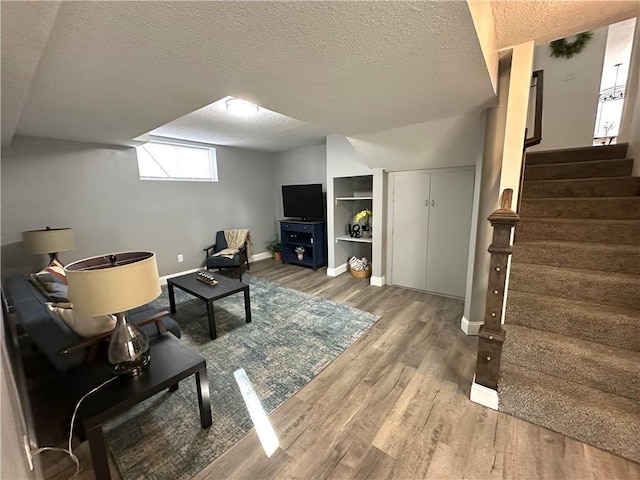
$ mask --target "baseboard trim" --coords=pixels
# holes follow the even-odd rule
[[[479,332],[480,327],[482,326],[484,322],[471,322],[463,316],[461,319],[461,323],[460,327],[466,335],[473,336],[477,336]]]
[[[381,287],[382,286],[386,284],[385,276],[371,276],[370,281],[370,285]]]
[[[476,403],[492,409],[494,410],[498,410],[499,402],[498,392],[497,391],[476,383],[475,380],[475,376],[474,374],[473,382],[471,387],[470,400]]]
[[[346,273],[347,269],[347,263],[345,263],[335,268],[327,268],[327,276],[333,277],[337,277],[341,274]]]
[[[250,257],[249,261],[251,262],[258,261],[266,259],[270,259],[274,257],[273,256],[270,252],[263,252],[261,253],[255,254]]]
[[[196,269],[192,269],[185,271],[183,271],[164,276],[163,276],[159,278],[160,284],[161,285],[166,285],[167,283],[167,279],[175,277],[192,273],[197,272],[201,270],[203,270],[203,268],[194,268]]]

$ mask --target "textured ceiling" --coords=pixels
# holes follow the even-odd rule
[[[494,100],[494,94],[466,1],[439,2],[403,1],[389,2],[62,2],[17,123],[17,134],[120,144],[229,95],[240,97],[330,133],[356,134],[448,116],[479,108]],[[28,33],[33,25],[17,17],[16,28]],[[16,60],[6,68],[17,68]],[[4,18],[6,2],[1,3]]]
[[[211,144],[239,147],[274,152],[321,144],[325,141],[326,133],[310,125],[287,116],[262,108],[255,114],[247,117],[235,115],[227,111],[226,105],[227,97],[214,103],[151,131],[149,135],[174,138]]]
[[[581,32],[594,29],[640,15],[640,0],[626,0],[622,1],[608,0],[595,1],[583,0],[529,0],[525,1],[509,0],[491,0],[494,18],[498,48],[504,48],[535,39],[537,44],[543,44],[558,39],[574,35]]]
[[[496,98],[466,1],[310,1],[104,2],[4,2],[0,2],[2,21],[2,142],[4,146],[17,134],[116,144],[131,144],[131,139],[156,129],[161,134],[272,151],[316,142],[323,133],[359,134],[451,116],[491,105]],[[510,0],[493,0],[491,5],[499,48],[531,40],[544,42],[637,15],[638,1],[615,2]],[[239,122],[210,104],[229,95],[243,98],[269,109],[250,122]]]
[[[46,3],[42,2],[4,2],[1,6],[1,46],[2,50],[1,73],[1,101],[2,111],[1,119],[3,146],[6,139],[11,139],[17,127],[23,106],[27,98],[31,83],[49,36],[60,2],[51,1]],[[29,24],[29,28],[24,27]]]

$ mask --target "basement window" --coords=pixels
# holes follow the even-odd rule
[[[216,155],[216,148],[189,145],[177,143],[154,140],[136,148],[140,180],[195,181],[218,182]]]

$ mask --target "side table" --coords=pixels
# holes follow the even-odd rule
[[[111,479],[110,474],[106,446],[103,435],[102,424],[117,415],[148,398],[166,389],[173,391],[177,389],[179,381],[195,374],[197,387],[200,418],[202,428],[208,428],[212,423],[209,390],[206,368],[206,361],[196,351],[180,342],[173,334],[167,333],[150,339],[150,347],[151,359],[149,365],[137,376],[123,376],[110,383],[86,398],[79,408],[79,418],[85,430],[89,443],[96,480]],[[113,375],[108,364],[103,363],[83,366],[74,377],[73,383],[76,391],[83,394],[107,380]]]

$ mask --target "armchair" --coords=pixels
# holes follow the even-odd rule
[[[229,230],[225,231],[217,231],[215,244],[203,249],[205,253],[205,265],[207,270],[212,269],[234,269],[238,271],[240,281],[242,281],[242,275],[243,265],[247,264],[245,269],[249,270],[249,251],[251,244],[250,236],[248,230]],[[228,235],[232,240],[227,240]],[[224,250],[228,250],[225,254]]]

